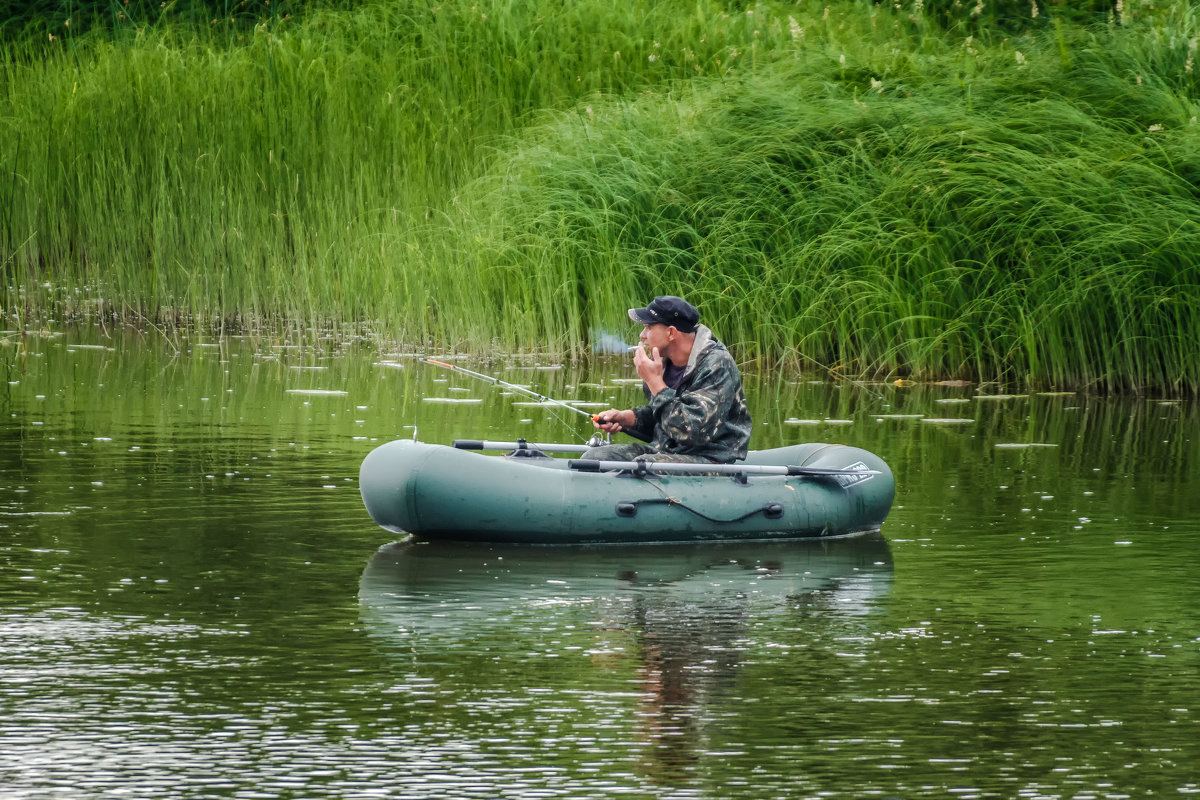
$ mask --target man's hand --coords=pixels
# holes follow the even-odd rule
[[[632,410],[619,410],[611,409],[592,416],[593,425],[598,429],[610,433],[618,432],[627,427],[633,427],[636,423],[636,416]]]
[[[646,384],[651,394],[655,395],[667,387],[663,379],[664,363],[657,347],[651,348],[648,356],[644,347],[638,347],[634,352],[634,365],[639,375]]]

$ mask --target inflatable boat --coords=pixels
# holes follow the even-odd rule
[[[633,544],[716,541],[757,541],[840,536],[880,529],[894,498],[894,481],[890,469],[878,456],[853,446],[813,443],[751,452],[745,461],[729,465],[604,461],[558,457],[565,453],[582,454],[583,446],[461,440],[449,446],[399,439],[379,446],[366,456],[360,470],[360,489],[368,514],[384,529],[423,540],[555,544]]]

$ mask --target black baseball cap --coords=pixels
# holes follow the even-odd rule
[[[674,296],[658,296],[644,308],[631,308],[628,312],[630,319],[643,325],[658,324],[672,326],[684,333],[690,333],[695,331],[699,318],[698,310],[682,298]]]

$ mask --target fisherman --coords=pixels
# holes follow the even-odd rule
[[[611,409],[595,415],[593,426],[608,433],[622,431],[646,443],[611,444],[587,449],[583,459],[622,461],[632,460],[704,463],[732,463],[746,458],[752,425],[738,368],[727,349],[699,319],[698,309],[678,296],[658,296],[644,308],[629,308],[629,317],[644,326],[640,336],[642,344],[635,349],[633,363],[642,381],[648,404],[627,410]]]

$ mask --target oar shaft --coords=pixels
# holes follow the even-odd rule
[[[743,474],[823,477],[879,475],[880,471],[797,466],[793,465],[784,466],[741,464],[713,464],[686,462],[624,461],[612,461],[585,459],[573,459],[567,463],[571,469],[587,472],[627,471],[637,473],[662,474]]]

